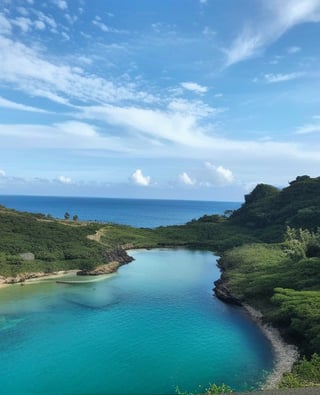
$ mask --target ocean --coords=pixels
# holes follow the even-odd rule
[[[239,202],[171,200],[131,199],[99,198],[69,197],[35,196],[24,196],[0,195],[0,204],[13,209],[35,213],[49,214],[56,218],[63,218],[66,212],[70,213],[71,218],[76,214],[80,220],[89,221],[97,221],[124,224],[139,227],[145,227],[152,228],[160,226],[183,224],[206,214],[223,214],[225,210],[234,210],[240,207],[241,203]]]

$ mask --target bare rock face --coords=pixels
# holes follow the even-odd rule
[[[130,256],[127,253],[125,249],[121,247],[116,247],[118,248],[113,248],[115,249],[105,251],[104,255],[107,262],[118,262],[122,264],[124,264],[132,262],[134,259]]]
[[[217,298],[218,298],[226,303],[235,305],[242,306],[242,303],[239,297],[231,293],[227,286],[224,282],[222,278],[214,282],[215,285],[214,292]]]
[[[77,275],[97,275],[110,274],[116,272],[119,267],[125,264],[132,262],[134,259],[128,255],[124,248],[119,247],[114,249],[105,251],[105,258],[108,263],[99,266],[92,270],[81,270],[77,272]]]

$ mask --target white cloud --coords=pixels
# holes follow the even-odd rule
[[[0,177],[5,177],[6,176],[6,172],[4,170],[0,169]]]
[[[124,30],[120,30],[112,27],[107,26],[106,24],[102,22],[100,17],[96,16],[94,20],[92,20],[92,24],[96,26],[101,30],[104,32],[115,33],[128,33]]]
[[[213,182],[218,182],[222,184],[232,184],[235,180],[235,178],[231,170],[226,168],[222,166],[221,165],[217,166],[214,165],[209,162],[205,162],[205,168],[209,170],[213,177]]]
[[[130,133],[137,132],[142,133],[146,136],[155,138],[160,141],[164,140],[168,142],[177,143],[187,146],[200,147],[210,142],[205,134],[203,129],[197,124],[198,120],[196,115],[177,111],[164,111],[133,107],[121,107],[108,105],[110,106],[98,106],[83,108],[83,113],[81,116],[85,118],[88,117],[92,119],[99,119],[111,124],[126,127]]]
[[[14,84],[16,89],[22,90],[30,95],[41,96],[60,103],[67,104],[69,100],[74,98],[78,100],[86,102],[91,101],[100,103],[124,100],[153,101],[153,96],[144,92],[137,90],[134,83],[126,81],[122,84],[109,81],[91,74],[87,74],[68,65],[47,61],[39,51],[31,47],[28,47],[21,43],[0,36],[0,81],[9,84]]]
[[[200,94],[206,93],[208,90],[208,88],[204,86],[199,85],[198,83],[192,82],[182,82],[181,85],[184,89]]]
[[[53,124],[59,129],[59,130],[65,133],[79,137],[93,137],[97,135],[96,129],[91,125],[84,123],[76,121],[65,121],[67,122]]]
[[[27,33],[31,28],[33,24],[31,20],[31,19],[24,17],[17,17],[16,19],[12,20],[12,24],[17,26],[23,31],[21,32]]]
[[[17,11],[22,15],[24,16],[28,16],[29,15],[29,11],[24,7],[17,7]]]
[[[18,103],[10,101],[0,96],[0,107],[18,110],[31,112],[48,113],[48,111],[30,106],[25,105]]]
[[[206,4],[208,1],[209,0],[199,0],[200,4]]]
[[[256,33],[256,34],[246,31],[245,31],[239,35],[234,42],[231,48],[225,51],[227,56],[226,66],[229,66],[238,62],[248,59],[257,54],[261,47],[263,43],[263,39],[260,34]]]
[[[41,21],[50,27],[52,32],[57,32],[57,24],[54,19],[50,16],[45,15],[43,12],[39,11],[37,11],[36,14],[39,20]]]
[[[93,24],[98,27],[104,32],[109,32],[110,30],[107,25],[106,25],[100,21],[94,20],[93,19],[92,24]]]
[[[38,30],[44,30],[46,26],[43,21],[38,20],[37,19],[34,23],[35,28]]]
[[[301,47],[296,46],[292,46],[287,48],[287,52],[290,54],[293,54],[301,51]]]
[[[72,179],[69,177],[62,175],[58,177],[58,181],[63,184],[70,184],[72,183]]]
[[[12,27],[10,21],[3,15],[5,14],[0,13],[0,34],[9,34],[11,33]]]
[[[259,2],[265,9],[263,13],[265,15],[263,19],[259,18],[255,22],[250,25],[246,25],[241,33],[235,39],[230,48],[225,50],[226,56],[226,67],[257,55],[268,45],[279,39],[282,35],[295,26],[303,23],[320,21],[320,0],[285,0],[269,0],[266,2]]]
[[[292,80],[299,78],[300,78],[306,74],[302,72],[292,72],[294,73],[281,74],[283,73],[273,74],[274,73],[266,74],[265,73],[264,78],[267,83],[274,83]]]
[[[17,148],[18,145],[25,148],[40,149],[70,149],[74,150],[78,149],[105,150],[111,152],[117,152],[126,153],[130,152],[129,141],[124,144],[123,140],[116,136],[101,135],[96,128],[89,124],[75,121],[69,121],[62,123],[56,123],[51,125],[29,124],[18,124],[12,125],[4,124],[0,124],[0,130],[1,148]]]
[[[210,27],[206,26],[205,26],[202,31],[202,34],[206,36],[215,36],[217,34],[216,31],[212,30]]]
[[[278,157],[285,158],[306,159],[319,161],[320,157],[315,146],[305,146],[292,142],[270,141],[237,140],[218,137],[214,133],[214,127],[210,124],[206,127],[201,126],[202,118],[188,113],[132,107],[123,107],[111,106],[96,106],[81,108],[80,118],[103,121],[110,125],[122,127],[122,131],[127,133],[126,140],[133,144],[135,154],[146,156],[200,158],[214,156],[218,161],[222,160],[227,156],[239,161],[254,161],[263,158],[269,159]],[[152,145],[146,144],[146,141],[152,141]]]
[[[167,107],[170,111],[180,113],[187,114],[191,114],[200,118],[219,112],[220,110],[210,107],[206,104],[201,101],[191,101],[183,99],[175,99],[169,102]]]
[[[196,184],[196,180],[192,179],[186,172],[184,172],[179,175],[179,180],[184,184],[190,186],[192,186]]]
[[[298,134],[304,135],[305,134],[320,133],[320,122],[316,122],[318,123],[312,123],[304,125],[298,128],[297,128],[295,133]]]
[[[66,1],[64,0],[55,0],[55,4],[62,10],[66,10],[68,7],[68,5]]]
[[[136,169],[132,174],[130,178],[136,184],[142,186],[149,186],[151,182],[151,178],[148,176],[144,176],[141,169]]]

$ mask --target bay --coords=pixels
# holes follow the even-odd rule
[[[257,326],[239,308],[228,306],[212,296],[212,282],[220,276],[214,254],[202,251],[157,249],[149,251],[141,250],[128,252],[135,258],[134,262],[120,268],[118,272],[99,282],[79,285],[57,284],[52,280],[37,284],[21,286],[11,286],[0,291],[0,350],[1,392],[12,395],[25,394],[97,395],[104,394],[173,394],[177,385],[183,391],[194,391],[200,384],[203,388],[210,383],[226,383],[236,390],[245,390],[257,387],[273,367],[273,353],[270,345]]]
[[[153,228],[159,226],[182,224],[206,214],[223,214],[225,210],[233,210],[239,208],[241,203],[237,202],[176,200],[131,199],[101,198],[72,197],[30,196],[0,195],[0,204],[13,209],[35,213],[49,214],[56,218],[63,218],[66,211],[72,216],[77,215],[80,220],[91,221],[109,222],[129,225],[137,227],[146,227]]]

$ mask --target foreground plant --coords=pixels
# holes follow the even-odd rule
[[[224,394],[233,393],[232,389],[228,386],[224,384],[219,385],[213,384],[209,384],[209,387],[208,387],[203,390],[201,390],[201,386],[199,386],[199,390],[195,392],[185,392],[180,390],[178,386],[176,389],[176,393],[179,395],[207,395],[220,394]]]

